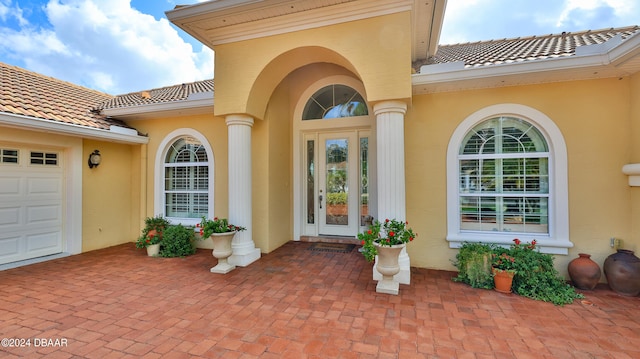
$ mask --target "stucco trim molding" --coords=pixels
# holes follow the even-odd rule
[[[629,176],[628,178],[628,182],[629,186],[636,187],[640,187],[640,163],[636,163],[632,164],[628,164],[623,166],[622,171],[625,175]]]

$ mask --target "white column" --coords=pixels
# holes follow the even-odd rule
[[[261,255],[260,249],[256,248],[252,238],[252,184],[251,131],[254,122],[253,118],[247,115],[230,115],[225,118],[228,129],[228,177],[229,199],[229,223],[245,227],[245,231],[238,232],[233,239],[232,246],[233,253],[228,260],[232,265],[241,266],[246,266],[259,259]]]
[[[407,108],[406,103],[401,101],[385,101],[374,105],[374,113],[376,117],[377,181],[377,200],[378,220],[382,222],[386,219],[406,220],[405,166],[404,129],[404,118]],[[400,271],[393,279],[403,284],[410,284],[410,258],[404,248],[399,257]],[[373,266],[373,280],[381,280],[382,276]]]

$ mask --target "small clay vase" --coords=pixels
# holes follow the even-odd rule
[[[603,269],[610,288],[618,294],[626,296],[637,296],[640,292],[640,258],[636,257],[632,250],[618,249],[617,252],[607,257],[604,263]]]
[[[601,277],[601,270],[598,264],[594,261],[590,259],[591,254],[579,253],[579,257],[572,260],[568,265],[568,273],[575,287],[585,290],[593,290],[598,283]]]

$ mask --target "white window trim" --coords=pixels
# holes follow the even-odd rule
[[[458,248],[465,242],[474,242],[493,243],[503,245],[509,245],[513,243],[513,239],[517,238],[524,242],[530,242],[535,239],[541,251],[545,253],[566,255],[573,244],[569,239],[568,184],[568,168],[566,144],[560,130],[554,122],[543,113],[530,107],[518,104],[499,104],[486,107],[468,116],[456,129],[450,139],[447,151],[447,238],[450,248]],[[510,116],[522,118],[537,127],[547,141],[549,148],[549,234],[528,234],[496,232],[488,233],[461,231],[459,217],[459,204],[458,153],[464,137],[468,131],[481,122],[498,116]]]
[[[156,152],[154,182],[154,212],[156,216],[160,215],[165,216],[165,198],[163,189],[164,173],[164,161],[170,147],[178,138],[188,136],[196,138],[202,145],[205,149],[207,154],[209,170],[208,187],[208,208],[209,218],[214,218],[214,189],[215,167],[214,154],[211,146],[205,136],[194,129],[188,128],[181,128],[175,130],[167,135],[160,144]],[[173,224],[181,224],[187,226],[195,226],[202,219],[188,218],[179,218],[165,217]]]

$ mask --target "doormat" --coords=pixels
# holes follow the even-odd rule
[[[328,252],[341,253],[349,253],[355,248],[356,244],[340,243],[330,243],[316,242],[311,245],[308,249],[312,251]]]

